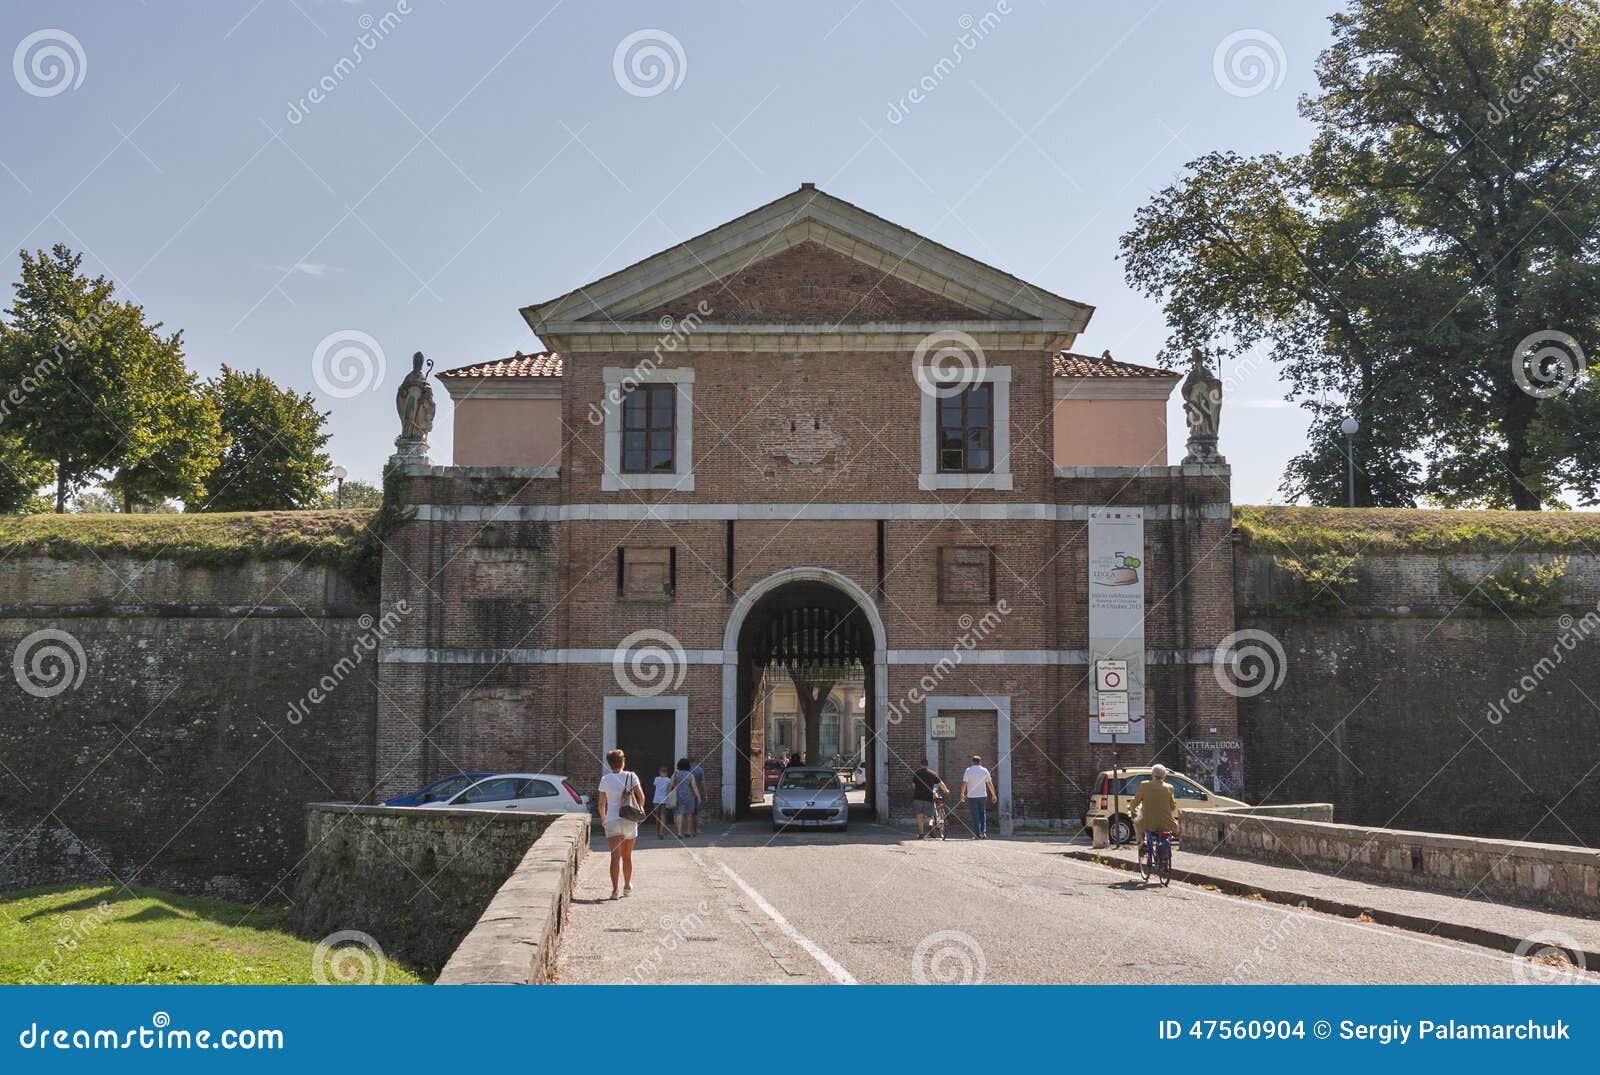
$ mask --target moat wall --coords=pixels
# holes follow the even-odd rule
[[[243,899],[284,899],[303,849],[306,802],[364,799],[374,785],[375,653],[364,646],[381,632],[382,613],[333,568],[266,559],[219,567],[117,557],[65,559],[18,555],[0,563],[0,651],[8,660],[0,685],[0,887],[100,878]]]
[[[1549,554],[1389,553],[1363,556],[1355,566],[1360,582],[1344,604],[1325,614],[1307,617],[1281,612],[1288,581],[1274,555],[1240,550],[1235,558],[1239,630],[1267,632],[1283,648],[1282,684],[1240,701],[1240,729],[1245,744],[1246,797],[1254,802],[1332,801],[1338,821],[1361,825],[1571,844],[1600,842],[1600,628],[1600,555],[1570,555],[1560,612],[1528,618],[1463,593],[1461,589],[1506,564],[1548,563]]]

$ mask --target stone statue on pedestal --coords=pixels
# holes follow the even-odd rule
[[[1184,404],[1184,411],[1189,433],[1184,464],[1222,465],[1227,461],[1217,451],[1223,385],[1221,381],[1208,369],[1203,351],[1197,348],[1193,352],[1191,368],[1181,387]]]
[[[420,351],[414,354],[412,370],[402,381],[397,391],[396,404],[402,432],[395,442],[397,460],[413,462],[426,462],[429,445],[426,437],[432,431],[436,410],[432,389],[428,379],[432,365]]]

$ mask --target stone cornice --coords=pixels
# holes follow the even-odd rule
[[[1174,374],[1169,376],[1127,377],[1053,377],[1053,392],[1055,400],[1166,400],[1181,378]]]
[[[476,399],[542,399],[559,400],[561,396],[562,377],[506,377],[498,378],[476,377],[440,377],[439,381],[454,402]]]
[[[968,334],[984,349],[1038,351],[1050,354],[1069,346],[1075,330],[1069,321],[974,321],[958,322],[882,322],[845,325],[779,324],[701,324],[681,335],[664,332],[656,322],[564,322],[547,324],[539,333],[547,345],[565,354],[591,352],[657,352],[666,354],[704,352],[785,352],[789,353],[871,351],[912,352],[929,334],[956,331]]]

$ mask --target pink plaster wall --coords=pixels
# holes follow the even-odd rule
[[[1167,461],[1166,399],[1057,399],[1054,404],[1054,463],[1058,466],[1165,466]]]
[[[454,431],[453,464],[459,466],[559,466],[563,439],[561,435],[561,403],[559,399],[469,399],[454,402]]]

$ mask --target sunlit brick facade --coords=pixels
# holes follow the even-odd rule
[[[1212,670],[1213,651],[1233,630],[1229,473],[1225,466],[1168,465],[1165,416],[1176,375],[1069,350],[1093,313],[808,187],[620,272],[522,312],[548,350],[440,373],[455,412],[452,466],[409,464],[404,489],[409,519],[387,538],[382,598],[416,609],[388,640],[382,657],[379,770],[396,789],[461,769],[551,770],[592,788],[604,750],[621,741],[637,756],[701,758],[717,809],[738,814],[759,798],[765,726],[763,666],[783,614],[832,624],[862,682],[869,804],[884,821],[909,812],[909,771],[925,753],[975,749],[993,760],[1006,823],[1053,824],[1081,818],[1089,781],[1111,750],[1089,741],[1087,516],[1107,504],[1145,509],[1145,743],[1121,746],[1122,761],[1178,760],[1180,740],[1235,738],[1236,707]],[[933,716],[956,715],[957,740],[930,742]]]

